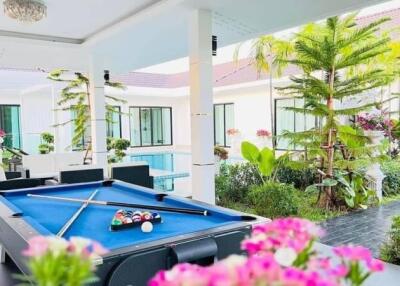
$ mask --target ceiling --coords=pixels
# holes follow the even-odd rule
[[[218,36],[218,43],[220,47],[253,38],[259,35],[274,32],[349,11],[358,9],[386,1],[382,0],[283,0],[277,1],[255,0],[119,0],[112,1],[100,0],[71,0],[67,1],[47,0],[48,8],[48,17],[44,21],[30,25],[23,25],[6,18],[2,13],[0,17],[0,46],[0,66],[23,68],[65,68],[82,70],[87,69],[90,57],[103,62],[107,69],[116,72],[124,72],[187,56],[188,52],[188,26],[193,9],[211,9],[213,16],[213,34]]]
[[[1,12],[0,19],[0,35],[4,34],[8,35],[21,37],[29,35],[33,38],[37,37],[39,38],[43,37],[51,40],[52,38],[61,41],[77,43],[82,43],[85,39],[122,20],[137,13],[160,0],[118,0],[114,1],[104,0],[70,0],[66,1],[54,0],[46,0],[47,10],[47,17],[41,21],[33,24],[28,24],[20,23],[7,17]]]

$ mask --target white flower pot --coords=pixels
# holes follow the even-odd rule
[[[268,148],[272,147],[272,141],[270,136],[258,136],[257,139],[257,144],[260,149],[261,149],[265,147],[270,147]]]
[[[374,163],[368,166],[366,174],[373,180],[375,187],[376,195],[380,201],[382,198],[382,184],[383,180],[385,177],[384,173],[382,171],[379,163]],[[375,130],[367,130],[363,133],[371,139],[371,144],[374,145],[379,145],[382,141],[384,138],[384,133],[383,131]]]
[[[371,139],[371,143],[375,145],[380,144],[381,142],[384,138],[384,132],[379,130],[367,130],[363,133]]]

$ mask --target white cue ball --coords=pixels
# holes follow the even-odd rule
[[[143,223],[142,222],[141,228],[142,232],[143,232],[147,233],[152,232],[153,228],[153,224],[151,222],[147,221]]]

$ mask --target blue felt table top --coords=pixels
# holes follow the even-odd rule
[[[237,213],[211,206],[205,207],[212,212],[211,216],[203,216],[159,211],[164,223],[154,225],[152,233],[143,233],[139,227],[118,231],[110,231],[110,223],[118,207],[89,205],[81,214],[64,236],[68,238],[72,236],[81,236],[96,240],[110,250],[177,236],[231,224],[239,221],[240,217]],[[35,189],[34,193],[41,194],[86,199],[97,189],[100,189],[94,200],[100,200],[173,207],[205,209],[195,202],[167,196],[162,203],[154,198],[154,193],[136,189],[131,185],[117,182],[111,187],[103,187],[100,183],[94,184],[93,183],[76,186],[59,187]],[[42,234],[47,230],[55,235],[80,207],[80,203],[65,202],[32,198],[26,196],[26,194],[34,191],[22,190],[23,191],[3,194],[4,198],[9,207],[21,210],[26,221],[30,223]]]

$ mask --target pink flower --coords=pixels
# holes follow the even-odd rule
[[[340,278],[346,277],[349,271],[349,269],[346,265],[342,264],[339,264],[328,271],[328,275],[329,274],[335,277]]]
[[[384,270],[384,263],[381,261],[376,259],[372,259],[368,261],[367,260],[367,265],[368,269],[372,272],[380,272]]]
[[[103,255],[109,252],[106,248],[103,247],[100,243],[93,241],[92,244],[92,253],[96,254],[97,255]]]
[[[42,256],[47,252],[49,247],[49,243],[46,237],[42,236],[36,236],[28,240],[28,248],[24,250],[23,250],[22,254],[25,256],[30,257],[38,257]]]
[[[252,233],[252,236],[242,242],[242,249],[244,249],[251,255],[263,252],[273,252],[280,248],[287,247],[295,249],[297,253],[302,251],[314,240],[322,234],[322,230],[313,223],[307,220],[298,218],[283,218],[281,219],[277,219],[269,223],[255,226]]]
[[[333,252],[338,256],[344,259],[346,259],[354,262],[361,261],[367,262],[368,261],[372,259],[372,255],[370,250],[364,247],[360,246],[341,246],[333,249]]]
[[[259,131],[258,129],[256,135],[259,137],[269,137],[273,134],[269,131],[264,129],[260,129]]]
[[[238,129],[232,128],[230,130],[229,128],[226,132],[228,136],[229,135],[231,136],[239,134],[240,132]]]

